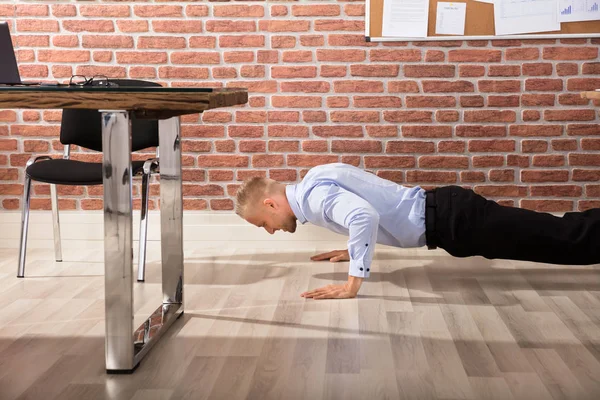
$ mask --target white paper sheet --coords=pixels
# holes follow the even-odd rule
[[[493,4],[495,0],[475,0],[477,1],[487,3]]]
[[[560,23],[558,20],[558,0],[495,0],[494,5],[495,33],[499,35],[553,31],[560,30]]]
[[[419,0],[384,0],[384,6],[382,32],[382,36],[407,37],[427,37],[428,23],[429,1]]]
[[[600,20],[600,0],[559,0],[559,22],[570,22],[581,21]]]
[[[466,12],[466,3],[438,2],[437,5],[436,28],[436,34],[464,35]]]

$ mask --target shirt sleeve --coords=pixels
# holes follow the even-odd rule
[[[368,278],[370,275],[370,269],[376,242],[379,223],[379,215],[372,205],[359,196],[344,189],[337,186],[331,186],[324,201],[323,208],[324,216],[335,223],[346,227],[349,231],[348,249],[350,257],[350,262],[349,275],[362,278]]]

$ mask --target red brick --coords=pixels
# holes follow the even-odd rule
[[[264,17],[265,14],[263,5],[245,5],[238,4],[234,5],[216,5],[213,7],[214,17],[232,17],[241,18],[260,17]]]
[[[406,96],[406,107],[411,108],[435,108],[456,107],[456,101],[455,97],[451,96]]]
[[[530,91],[563,91],[563,83],[562,79],[537,79],[534,78],[525,80],[525,90]]]
[[[488,174],[489,178],[491,182],[514,182],[515,179],[514,170],[506,169],[508,170],[490,170]]]
[[[230,52],[223,52],[223,61],[227,64],[233,63],[248,62],[254,62],[254,52],[250,51],[232,51]]]
[[[424,92],[474,92],[474,86],[472,82],[466,81],[423,81],[422,83]]]
[[[414,157],[410,156],[364,156],[364,162],[365,168],[410,168],[415,167],[416,163]]]
[[[540,152],[546,152],[548,149],[548,144],[546,141],[542,140],[523,140],[521,143],[521,151],[525,153]]]
[[[544,119],[547,121],[591,121],[595,119],[595,111],[590,109],[590,110],[583,109],[585,110],[544,110]]]
[[[264,136],[264,126],[258,126],[236,125],[229,125],[227,128],[229,137],[242,137],[249,138],[247,137],[256,138]]]
[[[519,60],[537,60],[539,57],[539,49],[535,48],[516,48],[512,49],[506,49],[506,60],[510,61]]]
[[[384,121],[391,122],[432,122],[433,113],[429,111],[383,111]]]
[[[480,65],[460,65],[459,68],[459,76],[462,77],[480,77],[485,75],[485,67]]]
[[[282,58],[283,62],[290,63],[296,63],[313,62],[313,54],[311,51],[299,50],[294,50],[292,51],[284,51]]]
[[[45,19],[20,19],[16,21],[17,32],[59,32],[59,25],[57,20]]]
[[[484,100],[483,96],[477,95],[469,95],[467,96],[460,96],[460,106],[463,107],[483,107],[484,105]]]
[[[364,32],[365,27],[364,21],[360,20],[337,20],[328,19],[324,20],[314,20],[314,31],[351,31]],[[309,6],[314,8],[314,5]],[[303,29],[306,31],[309,29]]]
[[[296,81],[292,82],[280,82],[280,92],[292,92],[315,93],[326,93],[330,91],[330,83],[325,81]]]
[[[270,169],[269,172],[269,178],[280,182],[284,182],[288,181],[292,182],[296,181],[297,177],[297,173],[296,170],[290,169]]]
[[[489,67],[488,76],[495,77],[506,77],[521,76],[521,65],[490,65]]]
[[[561,94],[558,96],[558,100],[559,104],[564,105],[572,106],[573,105],[588,105],[590,100],[588,99],[580,98],[582,97],[578,94],[572,94],[564,93],[566,94]]]
[[[592,60],[598,58],[598,47],[545,47],[543,50],[543,58],[550,60]]]
[[[534,155],[532,161],[532,165],[536,167],[557,167],[565,165],[565,157],[562,155]]]
[[[582,194],[582,189],[580,186],[572,185],[538,185],[534,186],[531,186],[531,196],[550,197],[580,197]]]
[[[272,102],[272,106],[280,108],[320,108],[322,105],[322,97],[318,96],[273,96],[271,100]]]
[[[462,169],[467,169],[469,165],[469,158],[465,156],[421,156],[418,160],[418,168],[439,168]]]
[[[383,82],[379,81],[365,80],[349,80],[345,81],[334,81],[334,91],[337,93],[380,93],[384,91],[383,86]]]
[[[385,152],[388,153],[433,153],[435,150],[435,142],[415,141],[409,141],[403,140],[401,141],[387,141]]]
[[[507,165],[509,166],[527,168],[529,165],[529,157],[527,156],[517,155],[513,154],[509,154],[508,156],[507,154]]]
[[[418,183],[422,182],[431,183],[443,183],[448,184],[457,182],[457,172],[433,171],[426,171],[414,170],[412,171],[408,171],[406,175],[406,181],[410,183]]]
[[[394,77],[398,76],[399,70],[399,65],[351,65],[350,72],[352,76],[369,77]]]
[[[464,112],[464,121],[467,122],[516,122],[516,114],[514,111],[504,110],[468,110]]]
[[[521,182],[567,182],[569,177],[569,171],[565,170],[522,170],[521,173]]]
[[[312,167],[324,164],[334,163],[339,161],[339,156],[335,155],[305,155],[298,154],[294,155],[287,155],[287,165],[290,167]]]
[[[242,35],[238,36],[224,35],[219,35],[219,46],[224,48],[235,47],[235,48],[242,47],[263,47],[265,44],[265,37],[262,35]],[[193,47],[192,41],[190,41],[190,46]]]
[[[480,80],[478,83],[478,87],[481,92],[494,92],[498,93],[515,92],[521,92],[521,81],[517,80]]]
[[[297,152],[299,149],[299,141],[291,140],[293,141],[285,140],[268,140],[268,148],[269,152]],[[305,141],[303,144],[307,142]],[[327,144],[326,142],[325,140],[325,144]]]
[[[464,141],[450,140],[448,141],[442,141],[438,142],[438,152],[443,153],[464,153],[466,148],[466,144]]]
[[[289,125],[268,125],[268,137],[309,137],[309,130],[307,126]]]
[[[555,151],[573,151],[578,149],[578,145],[576,140],[574,139],[555,139],[551,141],[552,143],[552,149]]]
[[[563,131],[563,125],[547,125],[511,125],[509,128],[509,136],[521,136],[525,137],[540,136],[561,136]]]
[[[468,145],[468,150],[472,152],[508,152],[515,151],[516,144],[514,140],[471,140]]]
[[[340,153],[380,153],[382,150],[382,145],[380,141],[374,140],[332,140],[332,147],[330,151]]]
[[[522,118],[524,122],[527,122],[538,121],[541,119],[541,115],[539,111],[537,110],[523,110],[522,113]]]
[[[521,94],[521,98],[523,106],[554,106],[555,102],[555,94]]]
[[[596,135],[600,135],[600,124],[569,124],[567,127],[567,132],[569,136],[583,136]]]
[[[369,60],[373,62],[416,62],[421,61],[421,51],[414,49],[374,49],[369,51]]]
[[[498,50],[483,50],[462,49],[458,50],[450,50],[448,54],[449,54],[449,62],[500,62],[502,52]]]
[[[302,151],[307,152],[327,152],[329,149],[329,145],[327,140],[306,140],[302,142]]]
[[[373,47],[378,45],[375,43],[367,42],[363,39],[365,39],[364,34],[356,34],[358,35],[350,34],[330,34],[328,37],[328,45],[331,47],[345,46],[346,47]]]
[[[347,108],[349,105],[349,99],[348,97],[340,96],[332,96],[327,98],[327,107],[330,108]]]
[[[569,153],[569,165],[576,166],[596,166],[600,165],[600,154],[593,154],[583,153],[585,154],[577,153]]]
[[[303,111],[302,113],[303,121],[308,123],[315,122],[326,122],[327,118],[327,116],[326,112],[322,111]]]
[[[567,81],[567,90],[572,91],[591,91],[595,90],[600,87],[600,78],[569,78]]]
[[[485,182],[485,175],[483,172],[477,171],[461,171],[460,174],[460,180],[461,182],[470,183],[481,182]]]
[[[472,156],[472,166],[476,168],[500,167],[504,166],[504,156]]]
[[[413,81],[390,81],[388,84],[388,92],[393,93],[419,93],[420,91],[417,83]]]
[[[434,125],[403,125],[402,128],[402,136],[406,137],[419,138],[446,138],[452,136],[452,126]]]
[[[456,128],[456,136],[461,137],[506,137],[506,126],[497,126],[465,125],[457,125]]]
[[[522,69],[523,75],[530,76],[547,76],[552,75],[553,67],[551,63],[524,63]]]
[[[448,78],[450,77],[454,77],[456,73],[455,71],[456,67],[453,65],[405,65],[403,69],[405,77],[438,77],[442,78],[444,77]]]
[[[395,125],[374,125],[372,126],[366,126],[366,130],[369,137],[398,137],[398,127]]]
[[[488,95],[488,107],[520,107],[520,96],[518,95],[501,96],[497,95]]]
[[[298,122],[300,117],[300,113],[296,111],[268,111],[268,122]]]
[[[355,96],[353,99],[353,103],[354,107],[361,108],[397,108],[401,107],[401,101],[400,97],[392,96]]]
[[[309,31],[310,27],[310,21],[306,20],[296,20],[292,21],[288,20],[260,20],[259,23],[259,29],[262,31],[277,32],[305,32]]]
[[[208,20],[205,24],[207,32],[215,32],[219,33],[228,32],[254,32],[257,30],[255,21],[247,21],[243,20],[239,21],[233,20]],[[202,32],[196,29],[201,29],[201,23],[194,21],[184,21],[190,23],[190,28],[195,25],[197,26],[193,32]],[[155,24],[156,20],[152,23]]]
[[[248,167],[249,158],[248,156],[234,155],[202,155],[198,157],[198,167]]]
[[[592,74],[596,75],[600,74],[600,62],[594,62],[592,63],[584,63],[582,66],[582,73],[585,74]]]
[[[217,210],[230,211],[234,209],[234,204],[232,200],[228,199],[211,199],[210,202],[210,206],[211,210]]]
[[[565,200],[528,200],[524,199],[520,201],[520,206],[525,209],[529,209],[534,210],[540,212],[565,212],[573,210],[573,202]]]
[[[459,115],[458,111],[438,110],[435,115],[436,115],[436,120],[439,122],[457,122],[459,119]]]
[[[360,62],[365,61],[366,57],[366,52],[363,50],[348,50],[326,49],[317,49],[316,56],[317,54],[317,61],[322,62],[330,62],[328,61],[337,62]],[[392,66],[393,69],[395,67],[397,71],[399,66]]]
[[[581,140],[582,151],[583,150],[588,150],[595,151],[600,150],[600,139],[591,139],[585,138]]]
[[[574,63],[558,63],[556,67],[557,75],[562,76],[577,75],[579,70],[579,68],[578,64]]]
[[[330,120],[333,122],[379,122],[379,111],[334,111],[330,113]]]
[[[300,42],[302,46],[309,47],[315,47],[324,46],[325,42],[324,37],[323,35],[300,35]]]
[[[312,128],[314,136],[325,137],[364,137],[363,133],[362,126],[352,125],[337,125],[335,126],[316,126]]]
[[[115,32],[113,21],[109,20],[62,20],[62,26],[66,31],[75,32]]]
[[[476,186],[473,190],[477,193],[485,197],[521,197],[526,196],[527,192],[527,188],[522,186],[508,185],[479,185],[481,186]]]
[[[148,22],[144,20],[124,20],[122,21],[117,21],[117,25],[120,31],[124,33],[149,32],[149,27]]]
[[[445,61],[445,54],[443,51],[437,50],[427,50],[426,52],[425,61],[428,62],[441,62]]]

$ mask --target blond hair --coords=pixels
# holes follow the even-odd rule
[[[261,177],[254,177],[244,181],[238,190],[236,196],[236,206],[235,213],[242,217],[246,216],[248,209],[256,205],[270,190],[273,181],[267,178]]]

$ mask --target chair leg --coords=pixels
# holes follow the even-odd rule
[[[57,189],[55,184],[50,184],[51,196],[51,200],[53,220],[54,247],[55,251],[55,260],[58,262],[62,262],[61,236],[60,229],[59,213],[58,200]]]
[[[141,213],[139,240],[138,275],[137,282],[144,282],[145,278],[146,245],[147,237],[148,210],[149,190],[149,182],[151,175],[150,170],[148,173],[144,173],[142,177],[142,190]]]
[[[24,277],[25,264],[26,260],[26,252],[27,242],[28,226],[30,202],[31,178],[26,175],[24,184],[23,205],[21,223],[21,227],[20,250],[19,257],[18,270],[17,277]]]

